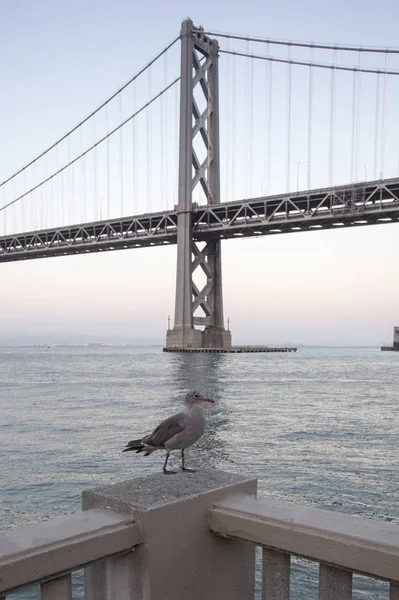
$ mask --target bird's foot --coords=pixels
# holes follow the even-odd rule
[[[164,468],[163,471],[164,474],[177,474],[177,471],[173,470],[168,470]]]
[[[182,471],[184,472],[188,472],[195,473],[196,471],[197,470],[193,469],[182,467]]]

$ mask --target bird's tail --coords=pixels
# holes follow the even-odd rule
[[[136,453],[140,453],[145,447],[144,443],[143,445],[141,438],[137,440],[133,440],[128,442],[126,446],[121,452],[136,451]]]

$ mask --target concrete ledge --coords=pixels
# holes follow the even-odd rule
[[[223,536],[248,540],[265,547],[287,552],[356,572],[395,582],[399,581],[399,529],[398,525],[351,516],[264,497],[255,498],[245,495],[237,495],[218,502],[210,512],[210,524],[211,530]]]
[[[52,576],[74,570],[93,561],[130,549],[139,542],[139,528],[133,519],[108,510],[95,509],[28,526],[15,530],[0,532],[0,593],[43,580]]]
[[[223,490],[224,497],[239,484],[250,484],[256,494],[256,479],[212,469],[201,469],[194,473],[179,472],[174,475],[166,475],[162,473],[156,473],[151,475],[101,487],[83,491],[82,498],[83,511],[94,507],[109,508],[120,512],[134,515],[152,510],[181,501],[195,498],[199,496]]]

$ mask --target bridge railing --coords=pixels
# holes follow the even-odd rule
[[[0,534],[0,598],[20,587],[33,583],[41,583],[41,600],[72,600],[70,571],[85,567],[85,600],[92,600],[228,600],[255,600],[255,546],[262,546],[262,600],[290,600],[290,556],[304,557],[319,563],[319,600],[350,600],[352,596],[352,574],[357,573],[390,582],[390,600],[399,600],[399,529],[397,525],[290,503],[266,497],[256,497],[256,480],[214,470],[200,471],[196,474],[181,473],[174,476],[155,475],[83,492],[83,512]]]

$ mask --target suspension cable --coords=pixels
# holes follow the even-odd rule
[[[180,76],[174,80],[165,88],[129,117],[127,118],[110,132],[95,143],[86,150],[41,182],[17,198],[1,207],[0,208],[0,212],[17,202],[45,184],[59,174],[65,171],[69,167],[77,162],[91,151],[99,146],[103,142],[107,140],[122,127],[128,123],[176,84],[180,80]]]
[[[209,31],[201,31],[201,33],[206,35],[247,41],[277,45],[297,47],[308,48],[343,51],[347,51],[371,53],[399,54],[399,48],[366,47],[358,46],[325,44],[321,43],[288,41],[266,38],[254,37],[237,34],[232,34]],[[194,29],[193,32],[199,32],[199,30]]]
[[[182,37],[179,35],[160,52],[153,59],[106,100],[86,117],[82,120],[55,142],[19,170],[2,182],[0,184],[0,188],[13,179],[40,159],[68,137],[95,115],[140,76],[148,69],[164,54]]]
[[[399,75],[399,71],[389,71],[360,67],[352,67],[341,65],[331,65],[320,63],[300,61],[298,60],[290,60],[281,58],[249,54],[243,52],[223,50],[221,48],[220,53],[228,54],[255,59],[270,61],[271,62],[286,63],[303,66],[310,66],[318,68],[358,72],[381,74],[388,75]]]

